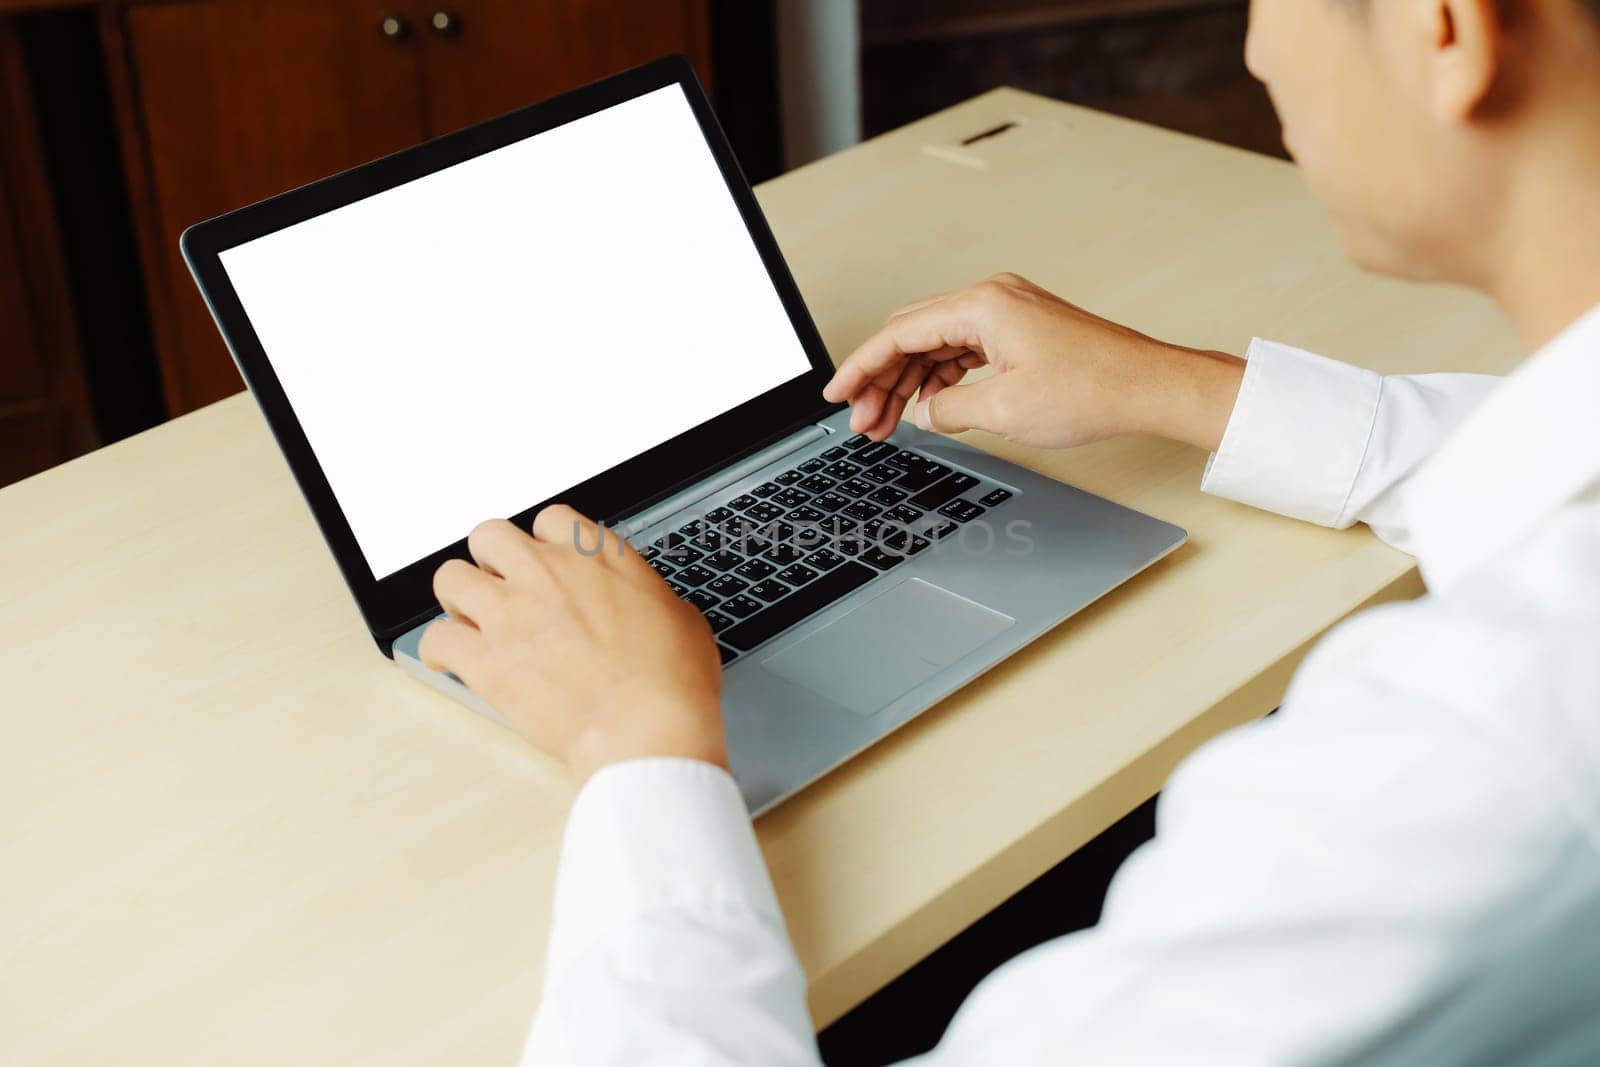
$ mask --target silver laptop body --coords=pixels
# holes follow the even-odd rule
[[[1187,537],[1182,529],[1047,478],[963,444],[904,423],[885,444],[950,470],[929,485],[936,500],[952,485],[971,485],[928,509],[920,522],[884,523],[864,548],[825,523],[810,539],[796,533],[802,564],[822,546],[882,553],[871,558],[887,565],[859,586],[748,649],[730,649],[725,638],[742,620],[719,633],[726,662],[722,702],[732,769],[752,816],[762,813],[908,721],[1072,615],[1175,550]],[[646,550],[671,533],[744,499],[780,475],[820,462],[831,490],[871,510],[905,506],[929,489],[871,499],[884,486],[861,475],[880,466],[851,463],[850,457],[874,446],[851,434],[843,411],[620,525],[635,546]],[[424,667],[416,655],[424,624],[396,639],[393,656],[401,668],[479,712],[504,723],[495,711],[457,680]],[[876,488],[860,496],[843,487],[853,481]],[[862,469],[856,475],[834,465],[842,461]],[[805,592],[803,584],[770,606]],[[776,543],[756,560],[780,550]]]

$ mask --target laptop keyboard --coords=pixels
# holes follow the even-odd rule
[[[679,596],[702,611],[714,630],[724,665],[792,627],[1010,499],[1012,493],[911,450],[856,435],[770,478],[645,545],[640,551]],[[972,490],[986,490],[974,500]]]

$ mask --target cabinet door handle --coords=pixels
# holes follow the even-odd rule
[[[403,17],[397,14],[388,14],[381,19],[379,29],[382,36],[392,42],[401,42],[409,35],[409,26]]]
[[[434,11],[430,17],[429,22],[433,30],[441,36],[454,36],[460,32],[460,18],[455,12],[442,8]]]

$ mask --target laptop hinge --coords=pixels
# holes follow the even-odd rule
[[[644,510],[619,521],[617,525],[624,528],[623,532],[643,530],[719,492],[728,486],[828,436],[828,431],[821,426],[813,424],[724,469],[683,491],[656,503]]]

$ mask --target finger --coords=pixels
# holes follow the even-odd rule
[[[882,440],[891,434],[899,422],[909,400],[917,392],[932,373],[933,365],[919,358],[909,364],[888,396],[878,423],[865,433],[876,440]]]
[[[507,519],[492,519],[478,524],[470,533],[467,540],[468,551],[480,568],[497,579],[525,570],[530,546],[530,537]]]
[[[452,559],[441,565],[434,575],[433,590],[437,601],[450,616],[460,619],[475,628],[493,613],[505,589],[500,581],[464,560]]]
[[[443,618],[432,622],[424,631],[418,647],[418,655],[424,665],[433,670],[451,673],[464,680],[470,675],[476,675],[475,667],[482,653],[482,637],[478,631],[458,620]]]
[[[853,431],[860,432],[878,423],[887,398],[887,389],[876,385],[868,385],[859,393],[850,399],[851,409],[850,426]]]
[[[990,377],[975,383],[964,385],[948,385],[918,400],[913,419],[920,428],[945,434],[956,434],[972,428],[993,429],[996,424],[994,413],[998,390],[1005,387],[1003,378]]]
[[[928,352],[909,356],[904,363],[891,366],[873,378],[871,382],[887,391],[892,391],[908,366],[916,362],[930,363],[956,359],[964,355],[972,354],[969,348],[953,346],[942,346],[941,348]]]
[[[824,390],[824,398],[834,402],[850,399],[877,376],[904,363],[908,355],[936,352],[948,348],[983,350],[982,338],[977,323],[977,302],[967,291],[890,320],[851,354],[838,369]]]
[[[574,551],[585,557],[614,561],[621,556],[623,549],[620,536],[614,531],[608,530],[568,505],[556,504],[544,508],[536,515],[532,529],[533,538],[540,543]]]
[[[982,357],[974,354],[969,349],[952,346],[945,346],[934,351],[913,357],[901,366],[892,366],[875,378],[850,400],[852,408],[850,426],[854,432],[867,433],[886,422],[885,409],[893,399],[891,394],[908,368],[917,363],[952,361],[967,357],[975,358],[981,365]],[[887,420],[890,428],[884,434],[891,432],[903,409],[901,404]]]
[[[927,400],[945,388],[957,384],[965,376],[965,370],[957,363],[945,363],[935,367],[921,387],[919,400]]]

